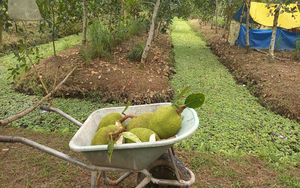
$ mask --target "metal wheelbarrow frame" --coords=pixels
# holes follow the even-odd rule
[[[177,137],[169,140],[159,141],[153,143],[149,142],[115,145],[111,161],[110,163],[106,145],[91,146],[90,144],[94,134],[96,133],[98,124],[104,116],[112,112],[117,112],[121,113],[125,107],[119,107],[105,108],[94,111],[83,124],[82,124],[67,114],[56,108],[45,106],[41,106],[41,109],[55,112],[61,115],[80,127],[69,143],[70,149],[74,151],[81,152],[88,160],[91,164],[86,163],[56,150],[22,137],[8,136],[0,135],[0,142],[19,142],[32,147],[86,169],[91,171],[91,186],[92,188],[96,187],[96,183],[98,171],[103,171],[103,176],[106,181],[113,184],[118,184],[134,172],[142,173],[144,175],[144,179],[136,186],[138,188],[143,187],[150,182],[161,185],[179,186],[183,187],[192,185],[195,181],[195,177],[192,171],[185,167],[191,178],[187,181],[180,179],[177,167],[174,161],[174,153],[171,149],[174,144],[192,135],[197,129],[199,124],[199,120],[196,113],[193,109],[187,108],[182,112],[183,118],[181,128],[177,133]],[[177,180],[162,179],[154,178],[152,174],[147,169],[147,167],[168,150],[171,161],[172,162]],[[166,105],[170,105],[170,103],[159,103],[154,104],[131,106],[127,109],[126,114],[132,114],[136,115],[147,112],[154,112],[159,108]],[[111,181],[106,175],[105,171],[127,172],[116,181]]]

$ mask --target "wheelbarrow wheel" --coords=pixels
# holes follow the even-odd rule
[[[151,173],[154,178],[160,179],[177,180],[175,170],[172,162],[170,157],[168,153],[165,153],[162,155],[156,160],[147,167],[147,170]],[[180,177],[180,179],[187,181],[189,180],[189,174],[183,163],[175,156],[173,156],[174,161],[177,167],[178,172]],[[159,185],[151,182],[150,182],[144,187],[147,188],[161,188],[168,187],[166,188],[178,187],[176,186]],[[137,181],[138,185],[145,177],[146,176],[142,173],[138,173]]]

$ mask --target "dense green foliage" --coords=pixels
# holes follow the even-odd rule
[[[297,164],[299,165],[300,157],[300,149],[298,144],[300,140],[299,132],[300,130],[300,125],[273,113],[267,110],[258,104],[256,98],[252,96],[246,88],[242,85],[237,85],[234,79],[227,69],[219,62],[217,57],[213,55],[204,42],[197,33],[192,32],[190,27],[187,22],[181,20],[177,20],[172,27],[172,38],[175,49],[175,59],[178,64],[176,77],[172,80],[172,87],[175,89],[190,85],[193,92],[201,92],[205,94],[206,100],[202,107],[196,110],[199,116],[200,122],[198,131],[190,138],[178,145],[188,148],[193,148],[201,152],[209,152],[227,155],[235,155],[254,154],[267,161],[272,162],[279,162]]]
[[[136,43],[134,48],[128,52],[128,55],[127,55],[130,60],[135,61],[140,61],[144,50],[145,45],[142,43]]]
[[[121,21],[118,26],[114,26],[114,27],[110,29],[108,25],[104,24],[104,21],[100,21],[100,20],[95,21],[89,26],[88,33],[88,38],[91,43],[92,47],[92,58],[102,57],[106,57],[109,58],[112,51],[117,44],[135,34],[139,34],[146,30],[146,25],[144,21],[145,20],[139,19],[135,20],[131,19],[127,19],[129,20]]]

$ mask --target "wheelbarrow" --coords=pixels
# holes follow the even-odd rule
[[[91,171],[91,187],[95,188],[96,186],[98,172],[102,170],[102,175],[105,181],[111,185],[116,185],[124,180],[133,173],[138,173],[137,184],[136,188],[147,187],[166,187],[170,186],[187,187],[191,185],[195,182],[195,177],[193,172],[184,166],[182,162],[176,157],[173,149],[173,145],[191,136],[197,129],[199,125],[199,120],[194,109],[186,108],[182,113],[183,118],[180,130],[176,133],[177,137],[170,139],[161,141],[136,143],[119,144],[115,144],[111,160],[109,160],[109,155],[107,149],[107,145],[91,145],[91,141],[97,130],[98,125],[101,119],[106,115],[113,112],[117,112],[122,113],[125,107],[119,107],[105,108],[94,111],[83,124],[73,118],[67,114],[56,108],[41,105],[40,108],[44,110],[53,111],[61,115],[80,127],[69,143],[70,149],[77,152],[81,152],[88,160],[89,164],[58,151],[25,138],[21,137],[0,135],[0,142],[19,142],[37,149],[69,162],[85,169]],[[144,105],[130,106],[125,113],[136,115],[147,112],[154,112],[159,108],[166,105],[172,105],[169,103],[157,103]],[[112,181],[107,177],[105,172],[124,172],[124,174],[116,180]]]

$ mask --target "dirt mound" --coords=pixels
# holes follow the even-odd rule
[[[247,54],[244,48],[237,46],[230,46],[226,38],[222,38],[223,28],[220,28],[216,34],[214,28],[212,31],[210,24],[199,26],[197,21],[192,21],[193,26],[200,31],[207,39],[208,45],[219,58],[220,62],[224,64],[236,78],[238,84],[245,84],[254,96],[258,97],[260,103],[267,108],[283,116],[300,122],[300,98],[299,94],[300,88],[300,61],[294,58],[295,51],[275,51],[275,55],[277,58],[272,61],[268,55],[268,50],[259,50],[261,51],[252,50]]]
[[[64,84],[55,94],[54,97],[77,98],[81,98],[88,97],[94,100],[99,100],[110,103],[115,102],[125,102],[129,101],[133,104],[139,104],[163,102],[170,102],[174,95],[174,92],[168,82],[174,72],[170,64],[170,54],[172,54],[172,48],[171,41],[168,35],[161,34],[154,41],[152,45],[148,60],[143,69],[141,68],[139,62],[130,61],[127,57],[128,52],[133,48],[136,41],[146,41],[146,35],[140,37],[136,36],[124,42],[115,49],[112,60],[104,58],[97,58],[88,62],[84,61],[80,51],[81,46],[72,47],[61,52],[55,57],[53,56],[42,60],[37,68],[45,84],[50,91],[56,81],[56,85],[76,66],[76,70]],[[32,70],[25,78],[22,78],[16,82],[16,90],[28,94],[46,94],[40,82]]]

